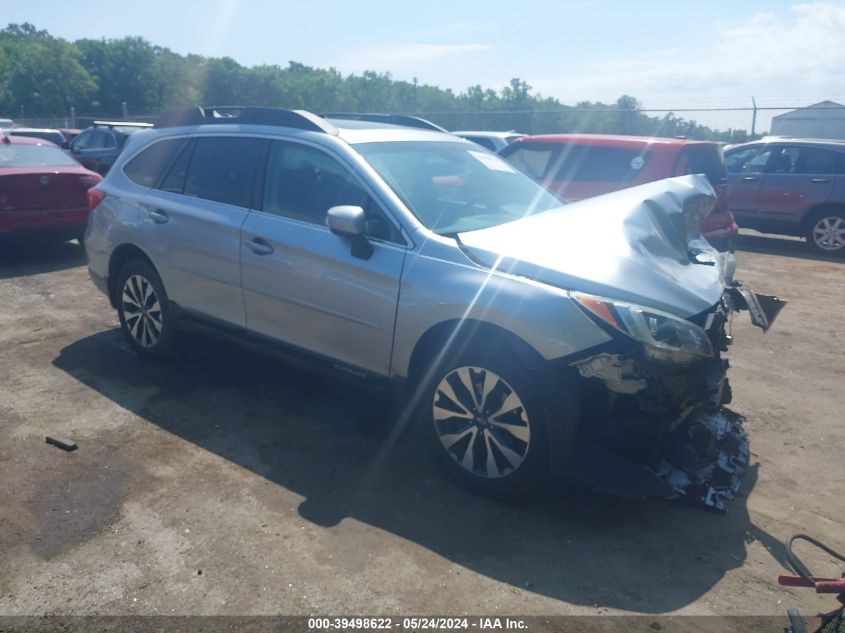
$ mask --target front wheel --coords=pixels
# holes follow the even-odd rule
[[[845,212],[837,210],[830,210],[819,213],[812,218],[808,225],[806,236],[809,245],[817,253],[830,256],[845,255]]]
[[[451,361],[447,361],[434,371],[421,403],[420,420],[423,432],[436,460],[450,478],[477,492],[494,496],[510,497],[528,494],[534,490],[548,474],[548,446],[545,412],[539,391],[517,359],[508,354],[476,352],[463,354]]]
[[[124,336],[135,352],[143,358],[154,360],[162,360],[171,355],[173,347],[173,325],[166,293],[159,277],[152,265],[141,259],[128,261],[119,272],[116,288],[118,314]]]

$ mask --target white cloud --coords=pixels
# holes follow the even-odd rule
[[[361,72],[365,70],[385,70],[395,73],[409,71],[418,71],[432,68],[435,63],[450,58],[468,53],[476,53],[490,50],[491,45],[476,43],[448,44],[418,43],[406,43],[392,46],[382,46],[354,53],[329,64],[344,72]]]
[[[842,95],[845,88],[845,4],[819,1],[792,5],[786,14],[762,13],[737,26],[722,25],[700,44],[634,54],[627,59],[588,64],[569,77],[528,77],[528,83],[544,94],[557,97],[569,103],[585,99],[611,101],[623,93],[631,94],[652,107],[674,107],[736,104],[749,105],[753,94],[761,105],[805,105],[811,101]],[[692,118],[703,120],[708,117],[691,114]]]

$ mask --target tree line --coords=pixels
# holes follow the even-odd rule
[[[0,115],[15,118],[67,116],[72,107],[81,116],[117,117],[127,110],[131,115],[153,115],[165,108],[192,104],[215,105],[259,105],[306,109],[315,112],[381,112],[418,114],[449,129],[511,129],[527,133],[580,132],[672,136],[738,142],[751,138],[744,130],[717,131],[669,113],[661,117],[647,115],[635,98],[624,94],[613,104],[584,101],[570,107],[553,98],[534,93],[526,82],[516,77],[499,91],[473,84],[462,92],[392,78],[390,74],[373,71],[344,75],[333,68],[315,68],[291,60],[285,68],[277,65],[243,66],[229,57],[215,58],[192,54],[181,55],[136,36],[117,39],[80,39],[72,43],[26,23],[9,25],[0,32]]]

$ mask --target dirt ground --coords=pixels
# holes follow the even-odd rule
[[[809,257],[799,241],[748,234],[741,238],[737,277],[756,289],[791,300],[768,335],[752,327],[745,316],[735,320],[731,375],[735,410],[747,416],[754,465],[745,482],[746,494],[721,515],[667,502],[632,502],[599,495],[578,487],[551,487],[537,498],[516,505],[484,500],[446,483],[408,439],[392,444],[367,430],[366,419],[383,408],[377,395],[352,382],[323,376],[214,337],[194,336],[188,356],[167,368],[142,362],[127,350],[107,301],[89,281],[82,250],[74,243],[35,248],[6,244],[0,252],[0,614],[594,614],[599,613],[781,615],[789,605],[808,613],[832,609],[832,599],[776,586],[776,576],[784,571],[783,539],[795,530],[807,532],[845,549],[845,308],[845,263]],[[44,443],[47,434],[71,437],[80,447],[70,454]],[[828,574],[842,568],[810,553],[807,562]]]

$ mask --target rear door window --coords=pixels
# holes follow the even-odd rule
[[[153,187],[159,179],[162,174],[169,166],[179,151],[186,143],[186,139],[166,139],[154,143],[146,148],[128,162],[124,168],[124,172],[128,178],[137,184],[146,187]]]
[[[826,175],[835,174],[840,171],[841,159],[841,155],[828,149],[809,147],[803,147],[799,148],[785,148],[784,151],[792,149],[797,149],[793,165],[793,173],[800,174],[815,174]]]
[[[247,207],[251,205],[252,191],[255,176],[266,149],[268,141],[262,139],[249,137],[202,137],[197,139],[186,175],[183,192],[188,195],[233,205]]]
[[[116,143],[112,134],[105,130],[94,129],[91,133],[90,139],[87,146],[87,149],[108,149],[116,147]]]

